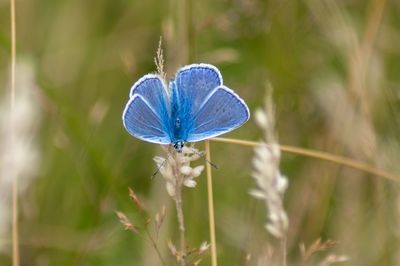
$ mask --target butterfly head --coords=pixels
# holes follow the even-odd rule
[[[173,143],[173,146],[175,150],[179,153],[181,153],[185,143],[184,141],[177,141]]]

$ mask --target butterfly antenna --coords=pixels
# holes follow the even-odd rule
[[[205,154],[204,152],[200,152],[196,150],[193,148],[191,148],[192,151],[201,158],[203,159],[208,163],[215,169],[218,169],[218,166],[205,158],[205,156],[204,158]]]
[[[156,170],[151,176],[151,180],[153,180],[157,174],[158,174],[160,170],[165,164],[167,160],[166,158],[161,164],[159,167],[158,166]]]
[[[157,168],[155,172],[152,174],[151,179],[153,180],[156,175],[160,172],[161,168],[163,168],[165,165],[167,161],[171,155],[168,151],[167,157]]]

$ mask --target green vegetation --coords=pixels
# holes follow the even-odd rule
[[[274,88],[276,132],[280,144],[323,151],[361,161],[400,177],[400,52],[400,2],[383,0],[355,1],[314,0],[300,1],[225,0],[221,1],[133,1],[122,0],[108,1],[34,1],[17,1],[17,99],[29,99],[16,107],[35,114],[18,120],[24,127],[22,136],[16,134],[22,144],[23,157],[22,164],[28,170],[20,172],[19,223],[21,265],[159,265],[160,261],[147,237],[124,230],[114,211],[121,211],[137,226],[143,225],[143,218],[129,197],[128,186],[133,189],[152,218],[166,205],[166,216],[159,233],[158,245],[168,265],[175,265],[166,241],[179,242],[179,229],[173,202],[167,193],[163,177],[150,178],[156,168],[153,157],[166,154],[160,147],[134,139],[122,127],[121,116],[131,85],[144,74],[157,71],[154,61],[160,36],[163,37],[167,78],[172,77],[178,68],[190,62],[214,63],[221,70],[225,83],[245,99],[252,112],[263,105],[268,81]],[[329,254],[344,254],[351,259],[339,265],[398,265],[400,258],[400,194],[398,182],[323,160],[282,152],[280,171],[289,178],[284,204],[289,220],[287,251],[288,265],[299,265],[301,259],[300,243],[308,247],[317,239],[339,241],[324,243],[328,249],[312,256],[309,262],[312,266]],[[216,233],[219,265],[246,265],[246,259],[251,253],[251,265],[266,252],[268,243],[273,249],[279,244],[265,229],[266,215],[264,203],[249,195],[249,191],[256,187],[252,174],[253,149],[244,146],[210,141],[212,162],[218,165],[218,170],[213,170]],[[206,175],[196,177],[197,187],[183,190],[183,206],[186,228],[186,241],[191,248],[199,247],[203,241],[209,242]],[[0,163],[0,265],[11,265],[11,187],[7,180],[7,167]],[[9,1],[0,1],[0,51],[1,117],[7,114],[10,56]],[[257,141],[262,138],[263,133],[252,120],[225,137]],[[7,157],[5,130],[1,127],[0,158]],[[208,254],[201,265],[212,265]],[[195,147],[203,151],[205,144],[199,143]],[[204,164],[200,159],[194,165]]]

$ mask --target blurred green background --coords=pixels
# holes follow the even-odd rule
[[[167,206],[167,215],[159,244],[169,265],[174,265],[166,246],[168,238],[177,243],[178,237],[175,210],[161,177],[149,179],[155,168],[152,157],[164,154],[158,146],[143,142],[129,136],[122,126],[121,116],[131,85],[144,74],[156,71],[154,59],[159,39],[162,35],[167,72],[170,79],[178,68],[190,62],[213,63],[221,70],[225,84],[235,90],[248,104],[252,111],[262,106],[267,82],[274,87],[277,128],[280,143],[325,151],[363,161],[399,176],[400,142],[400,1],[392,0],[349,1],[317,0],[293,1],[234,0],[212,1],[126,1],[33,0],[17,2],[17,101],[24,99],[21,106],[21,146],[20,202],[21,265],[160,265],[147,239],[124,230],[115,214],[116,209],[122,211],[135,222],[141,218],[128,196],[128,186],[133,188],[153,217],[163,204]],[[400,196],[397,182],[320,160],[284,153],[280,169],[289,179],[289,188],[285,196],[285,205],[290,221],[288,244],[289,265],[298,265],[300,260],[299,243],[309,245],[318,238],[335,240],[339,242],[334,248],[316,256],[320,258],[330,253],[345,254],[351,259],[342,265],[400,265]],[[254,258],[262,255],[269,242],[274,247],[274,241],[265,230],[266,213],[264,203],[249,196],[248,191],[256,186],[251,176],[253,151],[249,148],[230,144],[211,142],[212,160],[220,168],[213,172],[218,255],[219,265],[244,265],[248,253]],[[184,206],[188,245],[196,247],[209,238],[205,174],[198,178],[198,187],[184,190]],[[7,112],[10,58],[9,1],[0,1],[0,72],[2,118]],[[0,219],[0,265],[11,265],[10,208],[10,183],[6,182],[7,170],[2,163]],[[243,126],[225,137],[259,140],[263,134],[251,120]],[[201,265],[210,265],[209,255]],[[196,146],[203,149],[202,142]]]

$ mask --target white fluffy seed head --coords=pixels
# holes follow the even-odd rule
[[[268,127],[268,119],[266,114],[262,109],[258,109],[255,111],[254,118],[255,116],[255,121],[260,128],[264,129]]]
[[[184,186],[191,188],[194,188],[197,184],[197,182],[192,179],[185,179],[184,182]]]
[[[193,177],[197,177],[200,176],[200,175],[204,169],[204,165],[199,165],[201,166],[196,166],[196,167],[192,169],[192,175]]]
[[[279,145],[274,135],[274,108],[272,105],[272,100],[270,94],[266,101],[264,110],[259,109],[255,113],[255,118],[256,122],[264,132],[264,140],[254,150],[255,155],[252,161],[254,169],[254,171],[252,175],[256,182],[257,188],[250,191],[250,193],[253,197],[264,200],[268,212],[267,213],[268,220],[265,226],[266,229],[269,233],[278,238],[283,238],[286,234],[288,226],[288,218],[283,206],[283,197],[289,182],[286,177],[280,173],[279,165],[281,153]]]
[[[169,195],[174,198],[177,194],[177,190],[183,186],[191,188],[195,187],[198,183],[193,179],[200,175],[204,169],[204,165],[197,166],[193,168],[190,165],[191,162],[200,158],[199,154],[202,154],[196,148],[184,146],[181,153],[175,151],[165,150],[168,154],[167,159],[159,156],[154,157],[153,161],[155,161],[160,173],[166,182],[166,188]]]
[[[189,166],[185,165],[181,167],[180,170],[180,171],[182,174],[187,176],[191,174],[192,170],[193,169]]]

